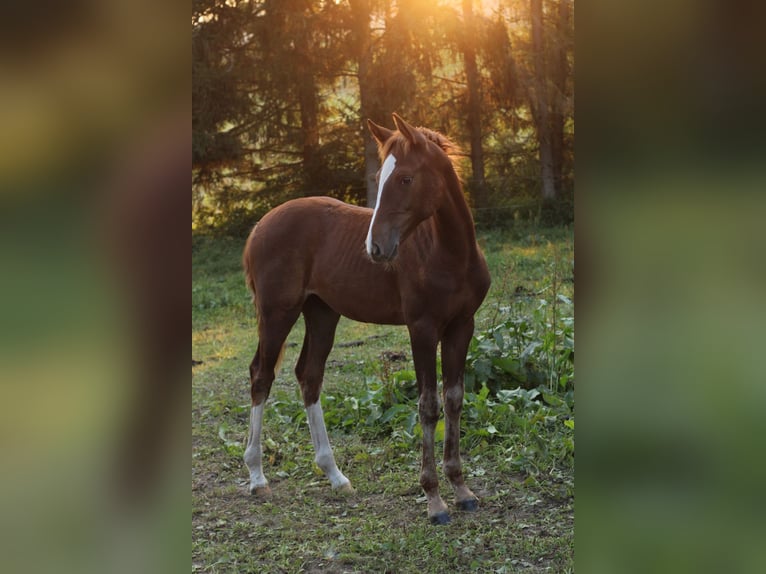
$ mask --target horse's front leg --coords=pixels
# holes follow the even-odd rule
[[[438,479],[435,461],[434,446],[435,429],[439,416],[439,409],[436,374],[436,350],[438,342],[438,337],[434,328],[410,326],[410,331],[412,350],[419,391],[419,418],[423,433],[420,483],[425,493],[427,500],[427,509],[429,520],[434,524],[447,524],[450,520],[447,506],[439,494]]]
[[[442,339],[443,400],[445,416],[445,435],[443,469],[454,490],[458,507],[462,510],[471,511],[478,509],[478,498],[464,483],[460,454],[460,423],[464,392],[464,373],[466,354],[474,330],[474,321],[472,317],[466,319],[456,319],[446,329]]]

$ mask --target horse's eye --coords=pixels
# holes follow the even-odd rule
[[[405,176],[401,177],[400,182],[403,185],[410,185],[413,181],[413,177],[411,176]]]

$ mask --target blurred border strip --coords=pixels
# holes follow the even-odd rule
[[[759,541],[765,538],[763,485],[766,475],[761,438],[766,430],[762,332],[766,321],[766,242],[763,223],[766,212],[766,142],[763,135],[766,90],[764,4],[753,2],[696,2],[689,0],[618,2],[579,0],[576,10],[578,123],[576,225],[578,272],[578,423],[576,544],[578,569],[587,572],[750,572],[766,570],[766,556]]]
[[[165,572],[188,569],[188,472],[190,397],[187,393],[189,303],[188,232],[191,126],[188,4],[142,0],[74,0],[70,2],[14,3],[6,7],[0,27],[0,224],[0,429],[4,455],[0,502],[2,571],[111,572]]]

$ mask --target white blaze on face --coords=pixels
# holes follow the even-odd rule
[[[396,158],[390,153],[386,158],[382,166],[380,175],[377,199],[376,204],[371,221],[366,240],[366,248],[368,255],[372,255],[372,229],[380,204],[381,206],[382,193],[386,182],[395,168]]]

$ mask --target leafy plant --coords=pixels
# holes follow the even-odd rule
[[[556,316],[556,310],[547,299],[539,299],[538,304],[530,315],[511,314],[511,307],[501,307],[502,320],[485,331],[474,336],[469,347],[466,364],[465,387],[476,392],[485,384],[495,395],[499,390],[520,387],[531,389],[546,383],[551,391],[564,390],[572,386],[574,379],[574,323],[572,315]],[[572,308],[571,300],[559,294],[557,298],[559,310],[562,304]]]
[[[572,469],[574,460],[573,415],[573,390],[560,395],[551,394],[543,390],[518,388],[510,390],[503,389],[492,395],[485,383],[478,393],[466,393],[464,412],[465,443],[471,451],[480,452],[492,443],[505,444],[507,456],[506,460],[512,471],[520,471],[535,476],[543,469],[550,469],[560,465]]]

